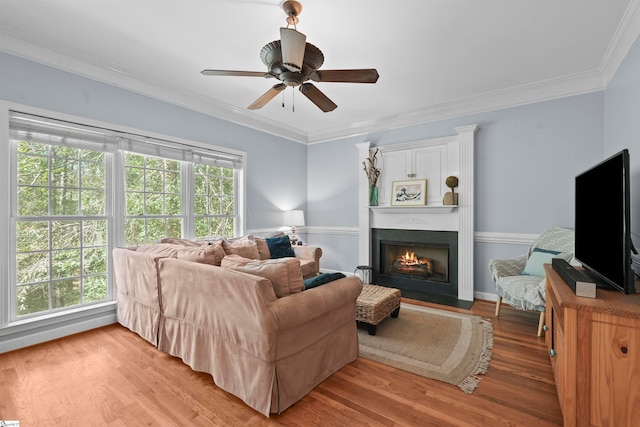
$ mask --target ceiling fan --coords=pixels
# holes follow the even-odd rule
[[[375,83],[379,77],[377,69],[319,70],[324,61],[324,54],[315,46],[306,42],[306,36],[298,32],[295,26],[299,21],[298,16],[303,8],[298,1],[289,0],[283,3],[282,7],[287,16],[287,28],[280,28],[281,40],[276,40],[265,45],[260,52],[260,58],[267,67],[268,72],[221,70],[204,69],[201,73],[207,76],[240,76],[274,78],[281,80],[247,108],[253,110],[261,108],[265,105],[279,93],[288,87],[299,87],[300,92],[325,113],[333,110],[338,106],[315,86],[307,81],[322,82],[368,83]],[[294,25],[293,29],[288,27]]]

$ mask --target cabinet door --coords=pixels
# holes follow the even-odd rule
[[[386,206],[391,204],[391,187],[393,181],[400,181],[414,179],[407,176],[411,173],[411,152],[404,150],[402,151],[394,151],[383,153],[382,158],[383,158],[382,171],[379,181],[379,195],[380,205]]]
[[[445,193],[448,189],[444,183],[445,177],[449,174],[448,167],[447,145],[435,145],[428,147],[397,151],[383,152],[383,158],[382,173],[379,184],[379,190],[381,205],[388,205],[391,201],[391,186],[393,181],[399,181],[421,179],[427,179],[427,205],[434,204],[441,204]]]
[[[567,360],[566,360],[564,335],[555,309],[552,314],[553,318],[553,328],[551,332],[553,335],[553,349],[555,353],[552,360],[552,366],[554,370],[557,392],[561,408],[566,411],[567,402],[565,401]]]
[[[432,204],[441,204],[443,200],[444,194],[448,189],[444,182],[448,173],[447,150],[445,145],[436,145],[438,146],[427,147],[413,150],[412,161],[413,159],[412,169],[416,175],[415,179],[427,179],[427,205]]]
[[[589,405],[590,411],[588,423],[593,426],[637,426],[640,416],[640,321],[626,318],[616,318],[612,316],[596,315],[592,323],[591,334],[591,356],[589,374]]]

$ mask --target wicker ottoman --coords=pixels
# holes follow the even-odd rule
[[[399,289],[385,287],[376,285],[364,284],[363,289],[356,302],[356,320],[367,324],[369,335],[375,335],[377,324],[390,315],[395,318],[399,316],[401,293]]]

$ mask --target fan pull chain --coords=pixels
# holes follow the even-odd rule
[[[292,86],[292,112],[295,112],[295,90]],[[285,94],[286,90],[283,90],[282,93],[282,108],[285,108]]]

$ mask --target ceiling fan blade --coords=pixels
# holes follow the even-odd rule
[[[250,110],[260,109],[265,105],[272,99],[280,92],[286,88],[286,85],[282,83],[275,85],[260,97],[247,108]]]
[[[202,71],[201,70],[201,74],[208,76],[239,76],[260,77],[268,77],[269,75],[264,72],[243,71],[225,70],[216,70],[206,69]]]
[[[301,85],[299,90],[310,100],[318,107],[324,112],[332,111],[338,106],[311,83],[305,83]]]
[[[351,69],[349,70],[318,70],[311,74],[310,79],[317,82],[335,82],[358,83],[376,83],[379,77],[379,75],[376,69]]]

